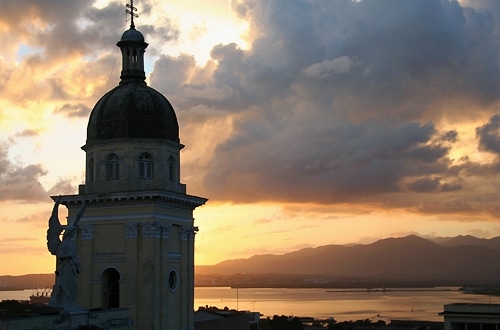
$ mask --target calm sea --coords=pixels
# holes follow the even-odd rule
[[[455,288],[439,288],[439,290],[395,289],[383,292],[367,292],[362,290],[306,289],[287,289],[245,288],[235,289],[222,287],[196,287],[195,292],[195,310],[200,306],[211,306],[259,312],[264,316],[282,315],[307,316],[318,318],[325,318],[334,317],[336,321],[359,320],[369,319],[376,320],[415,320],[444,321],[437,313],[443,311],[443,305],[451,303],[500,303],[500,297],[468,294],[463,294]],[[27,300],[34,290],[25,290],[23,291],[0,291],[0,300],[12,299]]]
[[[375,321],[380,319],[387,320],[412,320],[443,321],[442,317],[437,314],[443,311],[443,304],[463,302],[472,303],[500,303],[500,297],[464,294],[456,288],[438,288],[438,290],[398,289],[382,292],[368,292],[364,290],[318,289],[290,289],[242,288],[238,289],[224,288],[195,288],[195,307],[208,305],[222,308],[226,306],[230,308],[259,312],[265,316],[282,315],[307,316],[324,319],[331,317],[338,321],[358,320],[371,319]]]

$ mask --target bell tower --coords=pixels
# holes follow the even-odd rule
[[[62,196],[61,203],[67,206],[70,219],[77,213],[82,199],[86,204],[86,211],[80,221],[76,244],[81,271],[78,277],[77,302],[85,308],[128,308],[136,329],[194,329],[194,239],[197,229],[194,225],[193,210],[208,200],[187,194],[185,185],[180,182],[180,151],[184,146],[180,143],[178,122],[173,107],[163,95],[145,84],[144,53],[147,46],[143,35],[134,28],[135,9],[132,0],[126,11],[131,14],[131,27],[124,32],[117,44],[122,54],[122,68],[120,84],[108,92],[96,103],[89,118],[86,143],[82,148],[86,155],[86,184],[79,186],[79,194]]]

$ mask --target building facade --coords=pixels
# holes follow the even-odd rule
[[[193,210],[205,203],[207,199],[187,194],[185,185],[180,182],[180,151],[184,146],[180,143],[178,122],[173,107],[163,95],[145,84],[144,53],[147,45],[142,34],[136,30],[132,19],[130,29],[125,31],[117,44],[122,54],[121,82],[101,98],[93,109],[88,122],[86,143],[82,148],[86,155],[86,184],[79,186],[79,194],[62,196],[61,203],[68,208],[68,219],[74,218],[83,200],[86,204],[86,210],[78,225],[77,246],[81,270],[78,277],[77,302],[85,308],[128,308],[136,329],[194,329],[194,237],[197,229],[194,225]]]
[[[500,305],[496,304],[463,303],[462,303],[444,304],[444,312],[438,313],[444,317],[444,330],[500,330]]]

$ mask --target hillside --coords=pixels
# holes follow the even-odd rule
[[[281,255],[258,255],[245,259],[228,260],[215,265],[195,267],[197,285],[239,285],[244,282],[248,285],[271,286],[290,285],[290,286],[319,283],[330,283],[349,286],[366,282],[389,283],[401,285],[408,283],[415,285],[434,283],[438,285],[461,285],[466,283],[483,284],[500,284],[500,237],[481,239],[471,236],[444,237],[427,240],[414,235],[401,238],[390,238],[364,245],[329,245],[304,249]],[[54,274],[33,274],[20,276],[0,276],[0,290],[10,290],[44,288],[52,287],[54,280]]]
[[[247,259],[228,260],[212,266],[196,266],[196,275],[204,275],[213,274],[228,275],[240,273],[253,274],[274,274],[335,276],[345,278],[361,278],[374,280],[405,281],[425,281],[463,283],[492,283],[500,280],[500,250],[496,248],[498,238],[487,240],[471,239],[471,237],[460,237],[453,239],[443,240],[440,244],[415,236],[409,236],[402,238],[390,238],[381,240],[371,244],[347,246],[339,245],[330,245],[313,248],[304,249],[282,255],[257,255]]]
[[[500,237],[496,237],[489,239],[479,238],[469,235],[461,235],[454,237],[441,237],[432,239],[433,242],[437,243],[442,246],[452,247],[463,246],[480,246],[487,247],[493,249],[500,249]]]
[[[31,274],[27,275],[17,276],[12,276],[8,275],[0,276],[0,290],[12,290],[35,289],[39,289],[52,288],[55,279],[54,274]]]

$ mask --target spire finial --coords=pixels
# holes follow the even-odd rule
[[[126,13],[131,15],[131,23],[130,28],[135,28],[134,21],[134,17],[137,18],[138,18],[138,15],[133,11],[137,11],[137,9],[133,4],[133,0],[130,0],[130,4],[126,4],[126,7],[130,9],[126,9]]]

